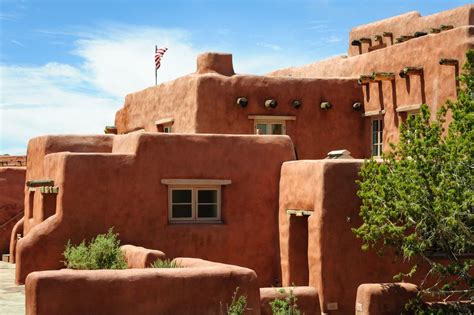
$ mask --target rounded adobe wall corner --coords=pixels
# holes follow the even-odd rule
[[[216,73],[221,74],[227,76],[231,76],[235,74],[233,67],[232,54],[224,53],[207,52],[207,53],[200,54],[197,58],[197,68],[196,72],[199,74],[212,73]]]

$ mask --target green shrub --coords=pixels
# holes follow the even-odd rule
[[[287,295],[285,289],[281,288],[278,292],[286,295],[284,300],[279,299],[277,298],[271,302],[269,303],[271,307],[273,315],[300,315],[301,313],[298,309],[296,303],[297,299],[294,295],[292,289],[290,289],[288,294]]]
[[[157,259],[156,261],[151,264],[151,268],[181,268],[181,266],[176,262],[169,259],[161,260],[162,259]]]
[[[230,306],[227,306],[227,314],[230,315],[240,315],[244,314],[245,310],[246,310],[247,302],[246,296],[241,295],[237,297],[239,287],[237,287],[234,292]]]
[[[77,246],[72,245],[69,239],[63,254],[65,258],[64,262],[66,267],[72,269],[86,269],[90,270],[97,269],[127,269],[127,264],[125,258],[120,248],[120,242],[118,238],[118,234],[113,234],[113,228],[110,228],[106,234],[100,234],[91,240],[87,245],[84,240]]]

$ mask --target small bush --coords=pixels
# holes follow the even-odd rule
[[[287,295],[285,289],[282,288],[277,291],[282,294],[286,294],[285,299],[281,300],[277,298],[268,304],[270,304],[272,311],[273,315],[300,315],[301,313],[298,309],[296,303],[297,299],[294,295],[292,289],[290,289],[288,294]]]
[[[89,270],[100,269],[127,269],[127,264],[125,258],[120,248],[120,242],[118,238],[118,234],[113,234],[113,228],[110,228],[106,234],[100,234],[91,240],[87,245],[84,240],[77,246],[72,245],[69,239],[63,254],[65,258],[64,262],[66,267],[72,269],[85,269]]]
[[[169,259],[161,260],[162,259],[157,259],[156,261],[151,264],[151,268],[181,268],[181,266],[176,262]]]
[[[237,287],[234,292],[230,306],[227,306],[227,314],[230,315],[241,315],[245,312],[247,304],[246,296],[241,295],[237,297],[239,287]]]

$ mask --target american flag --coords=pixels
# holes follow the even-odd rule
[[[167,48],[159,48],[155,47],[155,68],[156,70],[160,68],[161,63],[161,59],[166,51],[169,49]]]

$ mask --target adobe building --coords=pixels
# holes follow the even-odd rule
[[[324,158],[327,152],[343,148],[349,150],[353,157],[360,158],[379,155],[388,144],[397,140],[399,123],[411,114],[416,114],[421,104],[426,103],[434,113],[445,101],[456,97],[457,77],[465,60],[465,52],[474,46],[474,5],[468,5],[422,18],[417,11],[354,28],[350,33],[350,42],[348,55],[333,58],[305,66],[274,71],[267,76],[240,75],[234,73],[231,54],[208,53],[198,56],[196,73],[127,95],[124,106],[117,112],[115,120],[116,130],[119,134],[140,130],[154,132],[248,134],[286,134],[291,136],[299,159]]]
[[[354,313],[358,285],[365,283],[393,281],[392,276],[404,266],[389,255],[381,259],[375,253],[360,251],[361,241],[350,231],[361,224],[359,215],[360,201],[356,195],[358,171],[365,157],[379,156],[390,141],[396,141],[399,124],[426,102],[433,113],[448,99],[456,98],[456,76],[465,60],[465,52],[474,46],[474,5],[466,6],[426,17],[411,13],[356,28],[351,31],[348,56],[335,58],[301,67],[278,70],[266,76],[235,75],[230,54],[207,53],[198,57],[196,72],[169,82],[127,95],[124,106],[116,113],[115,126],[106,127],[106,135],[84,136],[65,135],[36,137],[29,141],[24,204],[24,237],[17,241],[13,236],[11,250],[16,262],[16,281],[27,284],[27,294],[38,295],[35,288],[47,289],[50,280],[67,286],[68,279],[93,280],[92,272],[48,271],[62,268],[62,253],[67,242],[78,243],[114,227],[123,243],[163,251],[169,257],[193,257],[251,269],[252,287],[258,284],[261,300],[266,295],[264,287],[297,285],[311,288],[302,290],[318,303],[317,312],[336,314]],[[141,270],[128,273],[146,279],[160,275]],[[113,273],[103,273],[96,277],[106,284]],[[121,288],[128,280],[126,274],[120,274]]]
[[[22,235],[22,230],[15,229],[15,233],[12,232],[16,223],[22,219],[23,215],[25,177],[26,171],[26,156],[14,156],[2,155],[0,158],[0,253],[3,261],[9,261],[10,243],[10,238],[15,234],[15,238]]]

